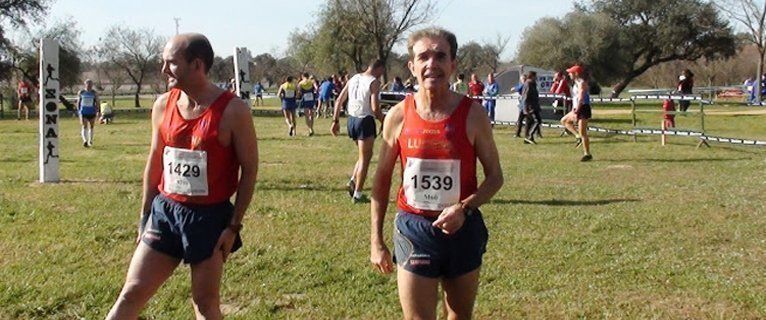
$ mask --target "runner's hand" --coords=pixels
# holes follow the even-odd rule
[[[460,204],[456,204],[444,209],[440,215],[438,216],[437,220],[432,223],[432,226],[442,229],[442,232],[446,234],[452,234],[458,231],[463,225],[465,221],[465,215],[464,210]]]
[[[226,228],[221,234],[215,247],[217,250],[221,250],[222,252],[223,261],[226,262],[228,256],[231,252],[236,236],[235,232],[228,228]]]
[[[331,124],[331,129],[330,129],[333,136],[337,136],[339,131],[339,123],[337,121],[333,121],[332,126]]]
[[[392,259],[391,254],[386,245],[384,244],[379,246],[377,245],[371,245],[371,253],[370,262],[375,266],[376,270],[383,274],[389,274],[393,272],[393,263]]]

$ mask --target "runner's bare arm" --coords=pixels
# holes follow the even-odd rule
[[[399,155],[399,147],[397,142],[397,138],[401,130],[404,115],[402,102],[390,110],[387,115],[387,119],[383,123],[383,143],[380,148],[378,164],[375,174],[372,191],[371,208],[371,261],[381,273],[389,273],[393,271],[393,264],[390,253],[385,243],[383,235],[383,223],[389,200],[392,176],[397,159]]]
[[[147,214],[151,207],[151,203],[154,198],[159,192],[157,188],[159,184],[162,174],[162,149],[164,149],[164,143],[159,134],[159,127],[162,122],[163,114],[167,103],[168,95],[167,93],[160,96],[153,104],[151,118],[152,124],[151,143],[149,153],[143,176],[143,181],[142,204],[140,214]]]
[[[346,84],[341,91],[338,96],[335,102],[334,110],[333,115],[333,121],[338,120],[340,115],[340,109],[343,105],[348,96],[348,83],[346,83]]]
[[[339,129],[339,125],[340,109],[343,104],[347,98],[348,94],[348,82],[341,91],[336,100],[333,113],[331,129],[330,129],[333,136],[337,136]]]
[[[258,171],[258,161],[259,157],[257,143],[257,139],[252,116],[250,109],[243,100],[233,99],[232,104],[225,111],[230,114],[224,116],[232,120],[232,142],[236,155],[238,161],[241,167],[241,174],[234,206],[234,214],[230,223],[233,224],[241,224],[245,213],[252,200]]]
[[[371,107],[374,114],[375,118],[381,122],[383,122],[384,118],[381,108],[379,104],[380,81],[376,79],[372,82],[370,86],[371,98]]]
[[[491,126],[487,119],[486,110],[474,102],[468,116],[467,132],[469,140],[473,143],[477,157],[482,166],[485,178],[480,184],[475,193],[460,201],[465,206],[476,208],[488,202],[500,189],[504,183],[504,179],[501,166],[499,160],[499,154],[494,140]]]
[[[83,91],[84,90],[80,90],[78,93],[76,102],[75,107],[75,109],[79,111],[81,103],[81,95]]]
[[[589,92],[589,86],[587,81],[582,81],[581,87],[580,88],[578,105],[582,106],[586,104],[586,101],[584,101],[586,93]],[[587,101],[588,105],[591,101]]]

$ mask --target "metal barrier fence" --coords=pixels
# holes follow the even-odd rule
[[[752,146],[766,146],[766,141],[740,138],[732,138],[706,135],[704,131],[704,105],[713,103],[699,96],[681,95],[635,95],[630,98],[592,98],[591,102],[603,104],[614,103],[631,103],[631,112],[633,119],[633,128],[629,130],[620,130],[597,127],[589,127],[589,131],[610,134],[634,136],[634,140],[637,135],[665,135],[697,138],[705,144],[709,141],[730,144]],[[638,113],[664,113],[660,110],[636,110],[635,102],[639,100],[664,100],[667,99],[700,102],[701,125],[702,131],[685,130],[681,129],[669,130],[662,130],[662,128],[637,128],[635,116]],[[393,97],[404,97],[407,93],[386,91],[381,93],[381,102],[394,104],[400,102],[402,99],[389,99]],[[252,113],[256,116],[281,116],[281,110],[273,110],[253,109]],[[518,93],[493,97],[483,96],[476,96],[470,97],[477,99],[493,98],[500,99],[518,99]],[[150,109],[116,109],[114,113],[141,113],[150,111]],[[571,100],[571,98],[556,94],[542,93],[539,97]],[[507,121],[494,121],[493,124],[515,126],[517,122]],[[556,128],[563,129],[564,127],[559,124],[543,123],[542,126],[549,128]],[[688,111],[686,112],[668,112],[668,114],[690,114],[698,112]],[[264,94],[264,96],[275,96],[275,94]]]

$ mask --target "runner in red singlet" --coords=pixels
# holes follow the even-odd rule
[[[106,319],[137,319],[142,308],[182,261],[191,266],[192,297],[196,318],[201,319],[222,319],[219,294],[224,262],[229,254],[241,246],[239,235],[244,214],[252,198],[257,172],[257,141],[249,106],[232,93],[219,88],[208,80],[207,75],[213,61],[213,50],[206,37],[200,34],[183,34],[174,37],[166,44],[163,54],[163,72],[167,77],[171,91],[160,96],[154,104],[152,114],[152,138],[150,151],[144,174],[142,207],[136,248],[128,272],[125,285]],[[230,196],[236,193],[234,205],[229,202]]]
[[[469,96],[473,97],[476,96],[482,96],[483,94],[484,88],[484,84],[480,81],[479,81],[477,75],[476,77],[476,73],[471,75],[471,80],[468,85],[469,87]],[[482,103],[482,99],[480,98],[475,98],[474,100],[475,102],[480,104]]]
[[[25,119],[29,121],[29,110],[34,108],[32,97],[33,91],[33,87],[23,80],[19,80],[17,90],[18,99],[17,120],[21,120],[22,111],[25,115]]]
[[[480,267],[487,240],[487,231],[478,207],[490,200],[503,184],[503,176],[487,113],[482,106],[468,98],[449,90],[449,80],[456,68],[457,41],[453,33],[441,29],[429,28],[412,33],[408,42],[409,59],[408,66],[420,85],[420,90],[391,109],[384,122],[382,145],[373,187],[371,213],[371,263],[382,273],[393,272],[392,256],[383,238],[383,222],[387,208],[393,171],[398,158],[402,166],[402,185],[399,190],[397,201],[398,212],[395,221],[394,244],[399,296],[405,319],[436,319],[439,283],[445,292],[444,301],[449,319],[470,319],[478,288]],[[476,174],[476,159],[482,164],[485,179],[478,185]]]

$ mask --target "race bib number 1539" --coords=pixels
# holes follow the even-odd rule
[[[424,210],[438,211],[455,204],[460,201],[460,160],[450,159],[430,159],[408,158],[405,167],[403,175],[403,188],[408,204],[414,208]]]

